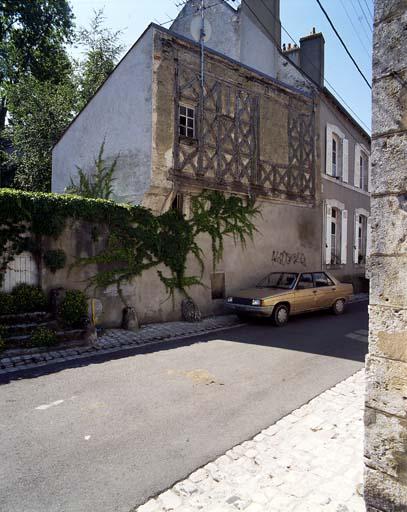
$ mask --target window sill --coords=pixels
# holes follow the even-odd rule
[[[346,264],[326,264],[326,269],[328,270],[332,270],[341,269],[345,268]]]
[[[343,181],[341,178],[337,178],[326,174],[327,173],[322,173],[322,177],[326,180],[332,182],[359,193],[367,196],[370,197],[370,193],[367,191],[362,189]]]
[[[184,144],[193,146],[198,144],[198,142],[197,138],[194,138],[180,135],[179,138],[179,143],[183,143]]]

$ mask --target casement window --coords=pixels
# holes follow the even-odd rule
[[[343,204],[335,200],[327,200],[325,206],[325,263],[328,265],[335,265],[346,264],[347,260],[347,244],[348,222],[348,213]]]
[[[336,178],[345,182],[348,182],[348,141],[342,131],[337,127],[327,123],[326,132],[326,174]]]
[[[355,155],[354,178],[354,186],[361,189],[368,192],[370,188],[369,184],[370,176],[370,157],[367,149],[359,144],[355,144]]]
[[[365,264],[369,249],[368,247],[369,243],[368,239],[369,219],[369,212],[363,209],[355,209],[354,220],[354,264]]]
[[[196,129],[195,122],[195,109],[189,106],[183,105],[179,105],[179,135],[185,137],[191,138],[195,138],[195,133]]]

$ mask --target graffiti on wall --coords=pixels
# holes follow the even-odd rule
[[[299,264],[305,266],[306,266],[306,258],[305,254],[301,252],[289,253],[285,251],[273,251],[272,256],[272,262],[285,266],[290,265],[295,265]]]

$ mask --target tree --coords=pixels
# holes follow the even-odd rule
[[[118,59],[124,48],[120,42],[121,30],[114,32],[104,26],[105,20],[103,10],[94,11],[94,16],[90,23],[89,28],[82,27],[77,33],[76,40],[79,45],[83,47],[84,59],[77,63],[79,104],[79,108],[83,107],[95,93],[100,86],[114,69]]]
[[[31,76],[21,81],[10,90],[9,100],[12,128],[12,137],[14,152],[11,158],[15,163],[17,168],[15,176],[14,186],[23,190],[40,191],[51,191],[52,148],[72,118],[76,109],[76,92],[73,82],[55,83],[51,81],[43,82]]]
[[[28,74],[39,80],[59,83],[70,73],[71,65],[64,48],[65,44],[70,41],[73,30],[73,14],[67,0],[1,0],[0,5],[0,131],[4,128],[7,114],[8,90]]]

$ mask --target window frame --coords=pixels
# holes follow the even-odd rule
[[[185,103],[180,103],[178,107],[178,133],[179,137],[191,140],[196,140],[196,109],[195,107]],[[189,126],[189,121],[192,121],[192,126]],[[181,110],[184,109],[184,112]]]
[[[315,283],[313,278],[313,274],[310,272],[304,272],[306,273],[301,273],[299,277],[298,278],[297,283],[295,289],[300,291],[303,290],[307,290],[315,288]],[[304,275],[311,276],[311,280],[312,286],[311,286],[307,288],[299,288],[300,283]]]
[[[330,220],[331,222],[330,237],[331,235],[331,257],[330,264],[335,265],[340,264],[341,256],[341,223],[342,211],[336,207],[332,207]],[[332,227],[335,226],[335,233],[332,232]]]

